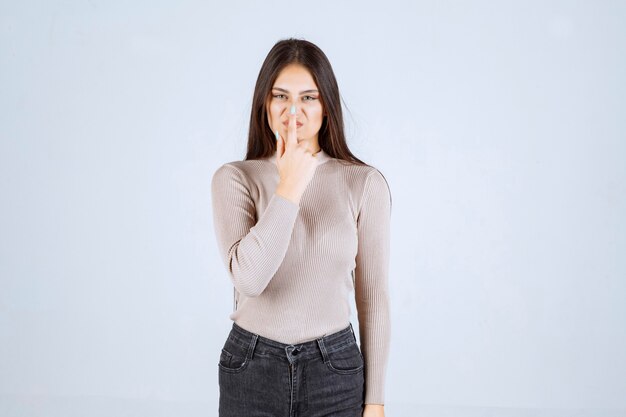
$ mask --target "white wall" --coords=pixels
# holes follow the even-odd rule
[[[387,416],[560,416],[626,416],[626,82],[626,3],[618,1],[420,2],[319,2],[75,1],[1,1],[0,12],[0,416],[217,416],[217,359],[230,326],[231,286],[217,251],[211,218],[209,178],[221,163],[244,158],[250,105],[255,79],[265,55],[279,38],[301,36],[321,46],[333,64],[345,103],[350,147],[360,158],[382,170],[391,185],[393,197],[391,281],[393,333],[386,399]]]

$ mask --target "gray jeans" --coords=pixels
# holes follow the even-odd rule
[[[294,345],[281,343],[247,331],[233,322],[232,328],[222,349],[218,365],[219,381],[219,417],[319,417],[326,416],[339,417],[361,417],[364,405],[364,361],[351,324],[342,330],[311,341]]]

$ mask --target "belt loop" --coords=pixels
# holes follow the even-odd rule
[[[355,335],[353,327],[352,322],[350,322],[350,326],[349,326],[353,337],[355,342],[357,342],[356,335]]]
[[[324,364],[328,362],[328,356],[325,345],[324,344],[323,336],[322,338],[318,338],[317,341],[319,347],[322,354]]]
[[[248,360],[251,360],[253,357],[254,350],[256,346],[257,341],[259,336],[257,334],[253,334],[252,338],[250,342],[248,350],[247,355],[246,354]]]

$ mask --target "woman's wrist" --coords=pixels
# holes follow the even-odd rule
[[[383,417],[385,416],[384,411],[384,405],[382,404],[365,404],[365,405],[363,413],[363,417]]]
[[[294,187],[286,185],[282,183],[279,183],[274,193],[277,194],[284,198],[288,199],[298,205],[299,205],[302,193],[295,189]]]

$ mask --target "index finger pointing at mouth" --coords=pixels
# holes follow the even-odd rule
[[[290,111],[289,117],[288,136],[288,142],[292,144],[297,144],[297,134],[296,111],[296,106],[292,104]]]

